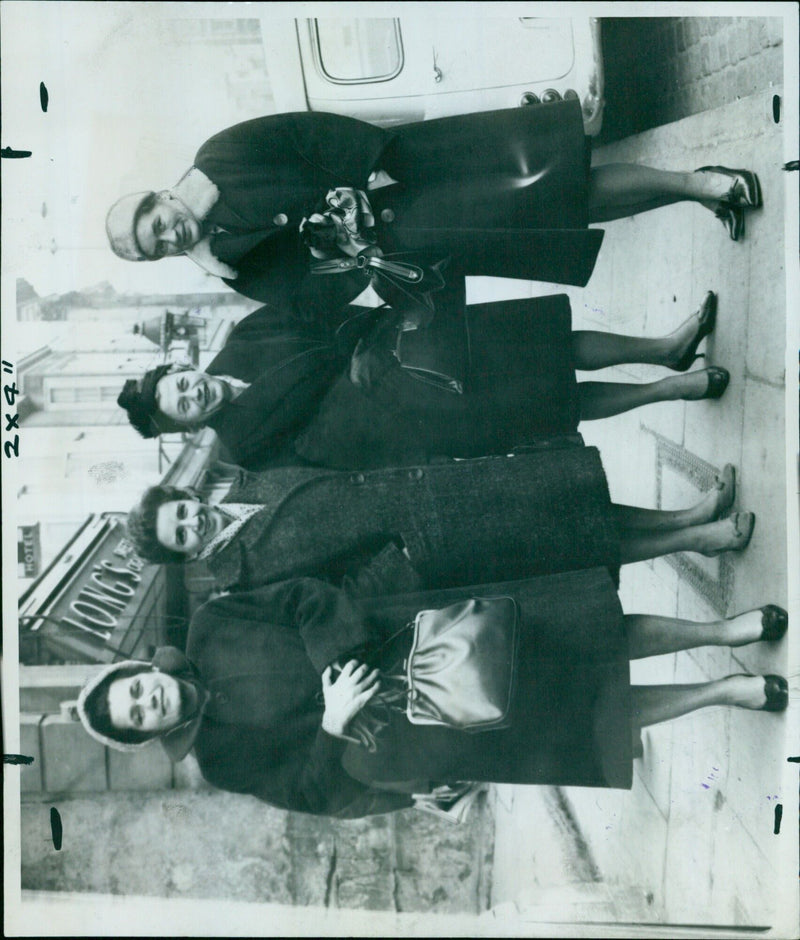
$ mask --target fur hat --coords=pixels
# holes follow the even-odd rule
[[[171,420],[158,410],[155,395],[157,385],[161,378],[175,369],[175,363],[166,363],[146,372],[140,380],[131,379],[126,381],[117,399],[117,404],[127,411],[130,423],[143,438],[153,438],[162,433],[177,432],[186,430],[185,426]]]
[[[106,232],[112,250],[118,257],[131,261],[140,261],[149,260],[141,249],[136,237],[136,226],[142,205],[145,199],[155,194],[151,191],[126,195],[113,204],[106,217]]]

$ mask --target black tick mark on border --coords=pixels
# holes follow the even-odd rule
[[[61,849],[62,843],[63,830],[61,818],[59,812],[55,807],[51,807],[50,812],[50,820],[52,839],[55,850],[58,851]]]

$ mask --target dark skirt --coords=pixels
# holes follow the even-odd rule
[[[538,107],[514,108],[437,119],[398,127],[397,136],[381,157],[381,167],[401,184],[393,204],[401,209],[403,229],[417,227],[579,229],[588,225],[587,197],[590,166],[590,142],[585,138],[580,103],[570,101]],[[393,195],[390,188],[371,191],[370,199]],[[385,229],[388,235],[394,227],[388,224]]]
[[[628,651],[622,612],[614,586],[606,569],[593,569],[491,586],[491,595],[510,594],[518,603],[520,614],[520,640],[516,689],[510,713],[510,726],[502,730],[469,733],[446,728],[412,725],[401,711],[383,711],[388,723],[377,735],[377,750],[372,754],[362,745],[348,744],[343,761],[346,772],[371,786],[403,789],[404,782],[427,780],[433,783],[472,780],[528,784],[630,788],[632,781],[631,718]],[[388,637],[419,609],[444,606],[466,597],[486,595],[486,588],[475,587],[399,598],[384,598],[374,618]]]
[[[381,157],[381,166],[400,184],[369,192],[375,213],[378,241],[385,252],[436,247],[452,256],[454,267],[466,274],[532,279],[583,286],[589,280],[603,236],[602,230],[588,230],[588,193],[590,170],[590,141],[585,137],[579,101],[566,101],[535,107],[509,109],[444,118],[398,127],[397,137]]]
[[[295,441],[296,453],[309,462],[341,469],[357,469],[425,462],[438,456],[465,458],[506,453],[539,437],[575,433],[579,421],[578,392],[572,357],[570,304],[565,295],[475,305],[459,309],[437,298],[437,312],[431,325],[412,342],[444,350],[442,369],[461,366],[464,394],[457,394],[420,380],[394,361],[369,389],[356,388],[345,374],[336,381],[322,401],[318,413]],[[463,356],[451,351],[465,347]]]

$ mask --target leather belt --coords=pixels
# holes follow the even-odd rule
[[[423,278],[423,270],[420,266],[407,262],[393,261],[383,257],[371,256],[361,254],[352,258],[344,258],[316,261],[311,266],[312,273],[319,274],[343,273],[359,268],[368,272],[385,273],[408,283],[419,283]]]

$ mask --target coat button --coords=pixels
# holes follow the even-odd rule
[[[395,220],[395,213],[391,208],[386,208],[381,211],[380,216],[383,222],[390,223]]]
[[[215,693],[215,700],[216,704],[221,705],[226,705],[229,701],[227,696],[223,693]]]
[[[363,473],[353,473],[350,478],[350,482],[356,485],[362,485],[365,481],[365,477]]]
[[[284,213],[280,213],[273,217],[273,224],[277,226],[285,226],[288,222],[288,215]]]
[[[424,475],[424,471],[420,468],[416,468],[409,470],[408,475],[409,480],[416,481],[422,479]]]

